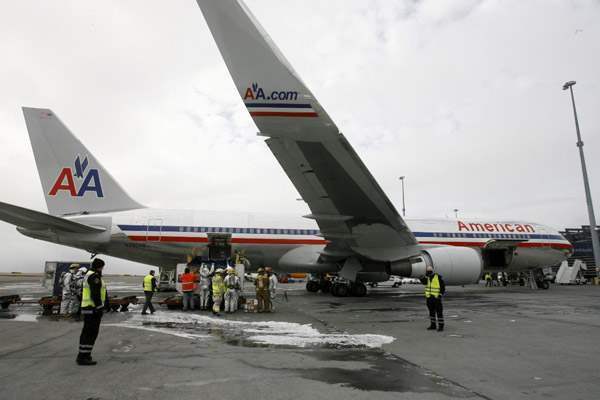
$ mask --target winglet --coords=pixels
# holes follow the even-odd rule
[[[197,0],[202,12],[244,103],[263,136],[309,140],[311,135],[321,140],[325,134],[333,138],[339,133],[337,127],[263,28],[244,3],[237,0]],[[299,137],[296,123],[307,129]]]

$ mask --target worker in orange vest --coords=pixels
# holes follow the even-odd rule
[[[190,272],[190,268],[185,268],[185,273],[181,275],[179,279],[180,279],[182,283],[183,301],[183,311],[188,311],[188,305],[189,303],[189,308],[192,312],[194,309],[194,301],[193,297],[194,283],[199,277],[195,274]]]

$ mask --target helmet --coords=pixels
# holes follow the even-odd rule
[[[75,269],[79,268],[79,264],[71,264],[69,268],[70,269]]]
[[[257,272],[260,273],[265,271],[264,268],[259,268]]]
[[[231,268],[232,269],[228,269],[227,273],[231,275],[237,274],[236,273],[235,269]]]
[[[272,273],[273,271],[274,270],[270,267],[266,267],[266,269],[265,269],[267,273]]]
[[[86,267],[82,267],[78,269],[80,270],[79,271],[83,273],[87,273],[88,269]]]
[[[221,274],[225,271],[221,268],[218,268],[216,271],[216,273]]]

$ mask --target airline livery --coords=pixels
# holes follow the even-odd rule
[[[198,0],[199,5],[244,103],[270,149],[310,209],[310,214],[300,218],[258,214],[149,209],[132,199],[89,151],[50,109],[23,108],[24,115],[49,213],[43,213],[0,202],[0,219],[17,226],[18,231],[27,236],[85,250],[95,255],[104,254],[170,269],[194,256],[206,259],[226,259],[242,253],[254,269],[270,265],[279,272],[310,273],[316,278],[306,286],[312,292],[325,288],[325,275],[335,274],[341,278],[334,291],[336,295],[366,294],[365,282],[385,282],[391,275],[423,277],[427,265],[433,265],[449,285],[476,284],[484,270],[520,270],[551,266],[564,260],[572,253],[572,246],[555,230],[544,225],[520,221],[448,220],[404,220],[341,132],[241,0]]]

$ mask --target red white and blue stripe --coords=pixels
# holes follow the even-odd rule
[[[318,114],[314,110],[310,104],[282,103],[245,103],[251,116],[256,117],[318,117]]]

